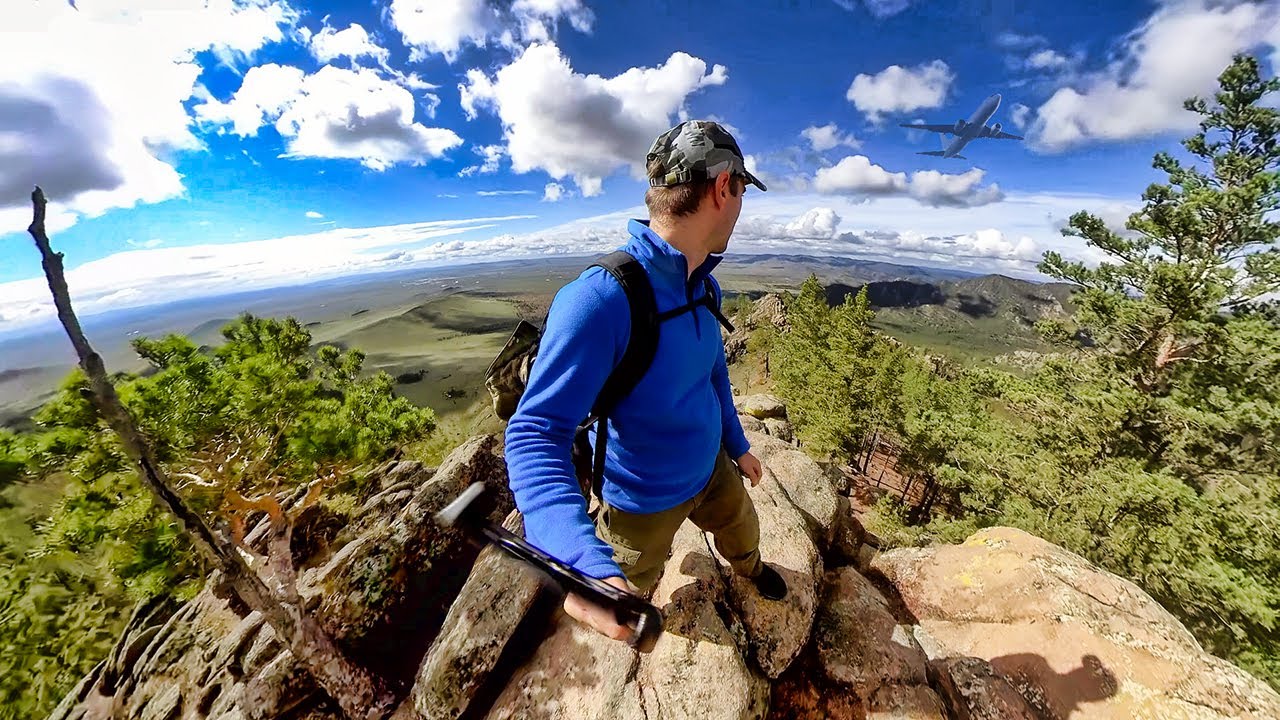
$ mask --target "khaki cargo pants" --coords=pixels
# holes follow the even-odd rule
[[[650,590],[658,578],[668,558],[675,533],[687,518],[701,529],[713,535],[715,547],[739,575],[754,577],[763,570],[759,552],[759,524],[755,509],[744,485],[744,478],[723,447],[719,453],[710,479],[705,488],[692,498],[668,510],[647,514],[628,513],[603,502],[596,523],[598,535],[613,547],[615,560],[630,581],[643,592]]]

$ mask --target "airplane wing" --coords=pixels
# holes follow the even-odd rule
[[[1000,139],[1023,140],[1023,137],[1007,133],[1002,131],[989,134],[985,137],[992,139]]]
[[[949,134],[954,134],[955,129],[953,125],[916,124],[900,124],[899,127]]]

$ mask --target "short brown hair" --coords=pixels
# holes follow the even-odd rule
[[[715,179],[691,181],[672,186],[650,186],[645,195],[645,202],[651,217],[669,218],[691,215],[696,212],[704,196],[714,189]],[[647,166],[647,177],[652,178],[664,174],[665,170],[659,161],[655,160]],[[731,183],[730,192],[736,196],[739,191],[739,183]]]

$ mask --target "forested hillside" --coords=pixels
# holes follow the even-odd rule
[[[960,540],[982,527],[1012,524],[1072,550],[1140,585],[1182,620],[1205,646],[1280,687],[1280,382],[1280,315],[1273,295],[1280,286],[1280,226],[1272,215],[1280,204],[1280,114],[1264,102],[1280,81],[1259,79],[1257,62],[1241,57],[1222,74],[1216,102],[1194,99],[1186,106],[1202,115],[1202,130],[1183,144],[1199,163],[1187,166],[1163,152],[1154,159],[1169,183],[1150,185],[1126,229],[1111,228],[1087,213],[1074,214],[1067,231],[1106,253],[1110,260],[1093,269],[1048,252],[1040,270],[1077,286],[1074,318],[1045,317],[1036,324],[1044,337],[1059,347],[1024,376],[960,365],[914,351],[876,334],[866,291],[830,308],[826,289],[813,277],[787,303],[788,332],[765,330],[749,344],[768,357],[774,380],[810,449],[859,465],[873,438],[890,438],[901,453],[897,466],[916,487],[906,501],[886,496],[879,510],[879,530],[898,545]]]

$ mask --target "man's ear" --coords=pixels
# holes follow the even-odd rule
[[[724,171],[717,176],[714,187],[714,192],[719,203],[727,203],[729,197],[733,195],[732,189],[733,177],[728,171]]]

